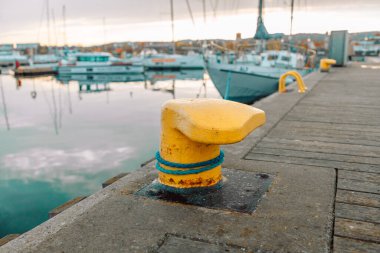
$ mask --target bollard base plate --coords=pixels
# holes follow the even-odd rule
[[[204,188],[200,189],[191,189],[191,194],[185,189],[181,189],[177,191],[168,190],[168,188],[159,183],[157,180],[137,191],[135,195],[161,200],[198,206],[215,209],[230,210],[245,213],[252,213],[256,208],[260,200],[268,190],[273,179],[273,175],[255,173],[239,170],[227,169],[223,169],[223,174],[226,180],[223,180],[221,187],[215,187],[211,189]]]

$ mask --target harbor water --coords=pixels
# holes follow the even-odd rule
[[[77,196],[89,195],[100,189],[105,180],[122,172],[127,172],[139,168],[140,164],[152,158],[159,144],[160,119],[160,107],[166,101],[173,98],[195,98],[199,97],[220,98],[219,94],[210,80],[201,70],[174,72],[150,72],[145,75],[125,76],[77,76],[65,78],[43,77],[17,79],[10,75],[1,75],[0,90],[0,238],[10,233],[24,233],[47,219],[50,210]]]

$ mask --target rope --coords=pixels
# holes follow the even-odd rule
[[[224,159],[224,152],[220,151],[220,155],[210,160],[197,163],[184,164],[180,163],[176,163],[164,160],[157,151],[156,156],[157,161],[156,165],[156,169],[163,173],[177,175],[185,175],[196,174],[216,168],[218,166],[223,163]],[[161,164],[171,167],[175,168],[188,169],[186,170],[169,170],[162,167]],[[197,168],[197,167],[201,167],[202,168]],[[198,169],[193,169],[196,168]]]

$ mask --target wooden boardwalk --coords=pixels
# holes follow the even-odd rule
[[[264,138],[254,146],[252,150],[246,155],[244,159],[303,165],[310,165],[330,168],[336,171],[336,190],[334,227],[332,245],[333,252],[380,252],[380,65],[362,66],[358,64],[345,68],[335,69],[321,81],[289,111],[277,125],[272,128]]]
[[[285,94],[275,94],[255,104],[267,113],[267,123],[238,144],[225,146],[226,159],[223,165],[230,172],[243,171],[254,176],[267,174],[273,177],[270,188],[260,201],[256,210],[251,215],[222,209],[214,209],[148,198],[134,194],[157,178],[154,162],[147,163],[144,167],[131,173],[59,214],[43,224],[0,247],[0,253],[31,252],[92,252],[224,252],[336,252],[380,252],[380,65],[370,65],[363,68],[359,63],[345,68],[336,68],[329,74],[314,73],[306,81],[311,90],[304,94],[293,92]]]

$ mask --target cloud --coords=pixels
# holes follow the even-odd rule
[[[55,20],[50,14],[51,42],[57,40],[59,44],[63,44],[62,5],[66,6],[67,37],[70,44],[81,44],[92,45],[104,42],[104,35],[103,17],[106,21],[107,42],[114,41],[164,40],[169,41],[171,37],[170,26],[170,9],[169,0],[113,0],[109,1],[99,0],[56,0],[50,2],[50,9],[55,11]],[[206,0],[207,23],[203,24],[203,12],[202,1],[189,1],[198,27],[192,25],[185,0],[175,0],[174,5],[174,16],[176,24],[176,38],[180,39],[187,38],[200,39],[204,33],[208,38],[233,38],[235,33],[239,31],[250,31],[249,36],[252,36],[255,29],[257,14],[257,1],[247,0]],[[294,32],[325,32],[332,29],[347,29],[351,31],[376,30],[379,25],[378,19],[380,7],[379,0],[364,0],[360,1],[348,0],[331,1],[327,0],[312,1],[308,0],[296,0],[295,5],[295,22],[301,25],[303,29],[295,27]],[[37,40],[45,44],[48,39],[46,11],[46,0],[38,0],[24,1],[20,9],[20,0],[16,1],[5,0],[0,2],[0,20],[2,27],[0,34],[4,43],[31,42]],[[276,16],[286,16],[286,20],[289,20],[290,12],[290,0],[279,0],[277,1],[265,1],[265,19],[268,24],[271,11]],[[289,32],[289,22],[282,20],[273,26],[272,32]],[[325,12],[337,14],[344,16],[345,22],[337,22],[333,15],[326,17]],[[329,23],[327,27],[324,23],[318,25],[315,20],[315,16],[319,21],[328,18]],[[234,17],[242,14],[251,18]],[[214,29],[219,29],[221,33],[215,33]],[[357,16],[355,20],[351,20],[353,16]],[[310,14],[315,14],[311,19]],[[54,38],[56,33],[59,38]],[[269,24],[267,28],[272,28]]]
[[[106,170],[115,168],[121,165],[123,161],[129,158],[133,155],[133,149],[129,147],[112,147],[114,148],[84,149],[85,150],[77,149],[65,150],[61,149],[35,148],[16,153],[5,155],[1,161],[4,167],[2,174],[2,180],[16,179],[31,180],[41,180],[50,182],[57,181],[64,183],[77,183],[83,181],[86,174],[93,174]]]

